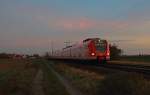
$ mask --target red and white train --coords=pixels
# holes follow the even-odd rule
[[[94,61],[99,63],[106,62],[109,60],[110,60],[110,52],[109,45],[107,41],[108,40],[104,40],[99,38],[90,38],[86,39],[79,43],[69,46],[66,47],[59,51],[55,51],[51,56],[50,58],[52,59],[56,59],[71,60],[86,61]]]

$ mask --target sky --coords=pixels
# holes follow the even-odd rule
[[[124,54],[150,54],[150,10],[149,12],[150,6],[150,0],[0,0],[0,52],[28,54],[38,53],[41,54],[51,50],[52,44],[55,49],[60,49],[65,46],[64,42],[69,42],[74,43],[78,41],[81,41],[89,37],[98,37],[103,39],[107,39],[110,43],[114,43],[120,48],[124,50]]]

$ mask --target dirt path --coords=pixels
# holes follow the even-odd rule
[[[42,83],[43,81],[43,71],[41,70],[39,70],[36,75],[33,81],[32,90],[33,95],[45,95],[42,84],[44,83]],[[82,95],[80,92],[71,85],[70,84],[65,78],[60,75],[52,68],[48,65],[49,69],[51,70],[54,75],[55,73],[55,75],[59,80],[65,87],[69,94],[72,95]]]
[[[42,70],[39,70],[36,75],[34,80],[33,81],[32,92],[33,90],[33,95],[45,95],[43,89],[42,85],[43,79],[43,74]]]
[[[49,66],[49,67],[51,70],[56,76],[65,87],[69,94],[72,95],[82,95],[81,92],[80,92],[72,86],[69,82],[70,81],[68,81],[58,73],[52,68]]]

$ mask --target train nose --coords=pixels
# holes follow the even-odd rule
[[[97,56],[97,63],[100,64],[106,64],[106,60],[104,56]]]
[[[105,54],[100,52],[96,52],[96,56],[104,56]]]
[[[96,55],[99,60],[105,60],[106,58],[106,54],[105,53],[97,52],[97,54]]]

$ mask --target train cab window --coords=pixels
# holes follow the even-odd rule
[[[102,41],[98,40],[100,41],[95,41],[95,45],[96,49],[97,50],[101,52],[105,52],[107,47],[107,45],[106,41],[100,40]]]

